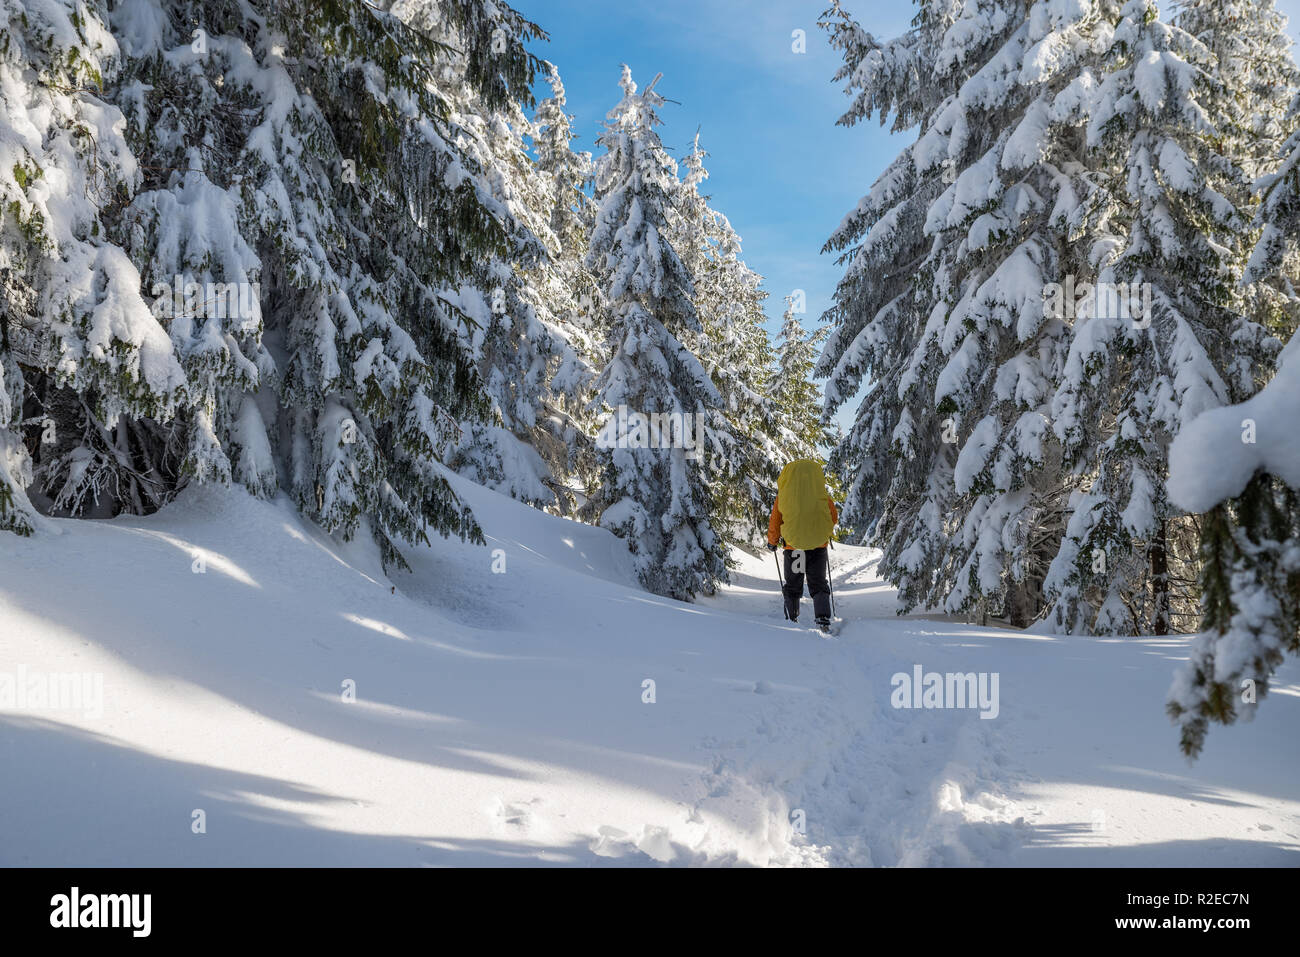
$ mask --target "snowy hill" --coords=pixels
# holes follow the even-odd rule
[[[833,554],[839,611],[849,622],[837,641],[781,621],[772,559],[741,555],[735,583],[715,598],[688,606],[638,590],[630,555],[608,532],[545,515],[461,480],[454,480],[487,531],[487,548],[441,541],[412,555],[412,572],[385,577],[370,546],[339,546],[303,521],[284,498],[267,504],[237,489],[193,488],[157,516],[106,521],[59,521],[30,541],[0,536],[0,675],[101,675],[103,708],[59,709],[10,698],[0,704],[0,758],[13,772],[0,792],[0,865],[443,865],[496,864],[1207,865],[1300,863],[1300,682],[1291,662],[1255,723],[1217,729],[1194,767],[1180,759],[1162,701],[1187,640],[1072,638],[1019,633],[922,618],[894,619],[892,590],[873,576],[874,551],[840,547]],[[972,708],[895,709],[893,675],[923,672],[997,674],[996,718]]]

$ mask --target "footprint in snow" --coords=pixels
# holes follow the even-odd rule
[[[617,858],[626,855],[630,848],[629,834],[621,829],[608,825],[602,825],[598,830],[598,836],[590,842],[588,846],[590,851],[599,857]]]
[[[539,803],[541,799],[537,798],[517,803],[506,803],[498,796],[494,801],[489,813],[502,823],[520,829],[528,827],[531,821],[533,807]]]
[[[614,858],[623,857],[636,850],[660,863],[670,863],[677,855],[667,828],[646,824],[639,839],[620,829],[607,825],[601,826],[598,830],[598,837],[592,840],[588,846],[590,851],[600,857]]]

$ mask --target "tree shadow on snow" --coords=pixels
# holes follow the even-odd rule
[[[592,848],[599,837],[535,846],[510,838],[469,840],[438,835],[376,835],[326,828],[313,818],[313,810],[351,801],[347,796],[327,795],[288,780],[173,759],[134,748],[123,741],[47,720],[0,715],[0,760],[14,772],[38,777],[41,785],[0,788],[0,812],[5,838],[0,847],[0,867],[192,866],[201,867],[272,866],[653,866],[658,863],[627,841],[604,839],[598,852]],[[694,863],[690,851],[679,844],[664,845],[675,863]],[[204,811],[205,833],[193,832],[194,810]]]
[[[1022,845],[1014,859],[1015,866],[1040,867],[1182,867],[1195,868],[1251,866],[1300,866],[1300,853],[1294,845],[1286,845],[1270,840],[1254,840],[1214,837],[1194,839],[1116,844],[1108,842],[1122,837],[1110,827],[1100,830],[1087,823],[1035,826],[1024,829]]]

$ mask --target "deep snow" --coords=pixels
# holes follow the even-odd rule
[[[1206,865],[1300,863],[1300,672],[1290,661],[1252,724],[1212,730],[1204,756],[1193,766],[1181,759],[1162,702],[1187,640],[1059,638],[893,614],[893,591],[873,575],[875,552],[839,546],[833,553],[837,606],[847,625],[837,640],[782,621],[772,558],[741,555],[735,583],[716,597],[688,606],[638,591],[627,549],[607,532],[545,515],[457,479],[488,534],[487,548],[440,540],[411,554],[413,572],[384,577],[371,546],[336,544],[305,523],[285,500],[259,502],[238,489],[195,488],[155,517],[53,523],[33,540],[0,535],[0,675],[94,672],[103,678],[103,714],[0,704],[0,864],[15,865],[847,864]],[[924,671],[998,674],[998,711],[894,709],[891,676]],[[192,832],[194,810],[205,811],[206,833]],[[643,702],[645,679],[654,681],[655,703]],[[355,681],[355,703],[342,700],[346,681]]]

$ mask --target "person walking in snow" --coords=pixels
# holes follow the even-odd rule
[[[784,569],[782,591],[788,620],[797,621],[806,580],[817,623],[824,630],[829,629],[831,618],[831,588],[828,576],[828,544],[838,518],[837,508],[826,489],[822,463],[811,458],[789,462],[783,469],[778,482],[778,496],[772,507],[768,530],[768,547],[774,554],[784,541]]]

